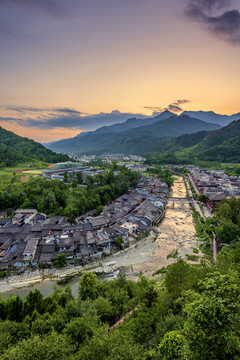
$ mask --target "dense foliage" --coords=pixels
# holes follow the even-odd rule
[[[33,178],[27,182],[23,183],[17,178],[13,176],[12,181],[3,188],[0,192],[0,209],[35,208],[48,215],[66,215],[69,221],[73,222],[76,217],[81,215],[90,210],[94,209],[101,210],[102,206],[109,204],[112,200],[129,191],[129,187],[136,187],[138,182],[139,175],[124,168],[121,168],[120,174],[115,177],[112,170],[108,171],[103,175],[89,176],[85,179],[86,186],[81,186],[78,182],[82,182],[81,178],[76,180],[65,183],[59,180],[52,180],[48,181],[44,178]]]
[[[238,163],[240,156],[240,120],[231,122],[229,125],[218,130],[208,131],[204,131],[192,134],[187,134],[179,137],[171,141],[161,145],[156,149],[157,151],[148,155],[147,163],[152,164],[199,164],[202,162],[219,162],[230,163],[228,162]]]
[[[238,244],[240,235],[240,199],[236,199],[234,196],[230,199],[224,198],[221,202],[214,214],[213,218],[209,218],[205,219],[199,217],[199,214],[194,211],[193,216],[195,221],[196,229],[196,234],[202,239],[207,240],[211,242],[213,232],[215,233],[217,242],[219,244],[230,244],[231,248],[235,248]]]
[[[69,156],[61,154],[57,154],[52,151],[47,149],[42,145],[30,139],[21,137],[15,134],[0,127],[0,169],[9,166],[13,166],[19,163],[22,163],[26,161],[39,160],[50,163],[55,162],[65,161],[69,160]]]
[[[163,170],[163,169],[159,167],[153,168],[153,167],[148,170],[149,175],[150,174],[153,175],[157,175],[157,177],[161,178],[163,181],[167,183],[168,187],[170,187],[172,186],[174,182],[174,178],[171,174],[171,172],[167,169]]]
[[[86,273],[81,277],[79,284],[78,299],[73,298],[70,286],[62,290],[56,287],[52,295],[44,298],[38,290],[32,291],[22,300],[17,296],[12,296],[0,302],[0,354],[2,360],[69,360],[100,360],[104,359],[135,360],[149,359],[182,360],[218,360],[239,359],[240,353],[239,335],[240,329],[240,303],[239,270],[240,248],[221,253],[216,266],[202,262],[198,265],[190,265],[181,260],[165,269],[164,279],[161,274],[160,282],[147,279],[140,275],[138,282],[128,281],[122,276],[116,280],[99,282],[94,274]],[[115,322],[126,313],[120,324]]]

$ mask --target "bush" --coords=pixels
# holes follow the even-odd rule
[[[191,254],[187,254],[186,256],[189,261],[198,261],[198,256],[197,256],[193,254],[189,255]]]
[[[59,253],[55,259],[55,263],[57,268],[61,268],[65,266],[67,263],[67,258],[66,254],[60,253],[60,255]]]
[[[176,249],[171,252],[171,253],[167,255],[167,259],[172,258],[176,259],[178,256],[178,250]]]
[[[0,278],[2,278],[6,277],[6,272],[4,271],[0,271]]]

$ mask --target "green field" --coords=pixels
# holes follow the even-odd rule
[[[37,162],[19,164],[19,165],[12,167],[7,167],[3,169],[0,170],[0,190],[4,190],[11,181],[11,180],[14,176],[16,180],[20,180],[24,181],[24,177],[28,177],[28,179],[33,176],[35,176],[43,172],[43,171],[49,164],[39,161],[35,161]],[[17,173],[17,171],[25,171],[22,173]]]
[[[43,170],[37,169],[39,170],[25,170],[21,173],[22,175],[26,174],[31,175],[37,175],[42,174]]]

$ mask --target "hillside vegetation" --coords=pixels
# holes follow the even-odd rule
[[[51,215],[66,215],[69,222],[73,223],[75,218],[90,210],[96,209],[100,214],[103,206],[108,204],[114,199],[128,192],[130,187],[137,186],[139,174],[130,170],[124,168],[120,168],[120,175],[114,176],[113,171],[106,172],[104,175],[88,176],[85,182],[86,187],[78,186],[78,180],[67,179],[68,183],[58,180],[48,181],[43,177],[33,178],[26,182],[21,182],[17,176],[13,175],[7,184],[0,184],[0,210],[11,210],[19,208],[35,208],[39,211]],[[80,184],[83,182],[80,179]]]
[[[196,163],[196,161],[204,161],[233,162],[240,162],[240,120],[234,121],[228,125],[218,130],[208,131],[204,131],[193,134],[184,135],[170,141],[155,148],[155,151],[149,154],[148,162],[153,163],[157,162],[161,163]]]
[[[240,313],[239,260],[240,248],[221,253],[216,267],[210,264],[191,265],[181,260],[165,269],[159,280],[150,280],[140,275],[138,282],[128,281],[122,276],[116,280],[100,282],[94,274],[86,273],[80,279],[77,300],[73,297],[70,286],[63,290],[55,286],[54,293],[44,299],[39,290],[32,291],[22,300],[17,296],[12,296],[5,300],[0,301],[0,355],[2,360],[114,360],[210,360],[238,360],[240,355],[239,336]],[[122,317],[122,323],[113,326]]]
[[[219,125],[205,122],[197,119],[191,118],[187,115],[177,116],[169,112],[156,116],[158,117],[142,120],[130,119],[121,124],[117,124],[107,127],[103,127],[91,132],[81,134],[73,138],[63,140],[47,145],[51,149],[55,151],[61,151],[67,153],[76,153],[95,154],[112,153],[135,154],[142,154],[154,150],[157,146],[167,142],[174,138],[187,133],[189,134],[205,130],[220,129]]]
[[[28,161],[37,160],[49,163],[55,162],[66,161],[70,158],[66,155],[61,154],[57,154],[50,150],[45,148],[44,146],[30,139],[19,136],[15,134],[0,127],[0,168],[4,168]]]

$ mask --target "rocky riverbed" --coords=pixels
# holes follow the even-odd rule
[[[130,251],[124,256],[117,256],[116,264],[124,268],[124,270],[128,278],[132,279],[136,278],[136,276],[141,271],[144,276],[151,277],[157,270],[170,264],[177,259],[167,256],[177,250],[177,257],[185,258],[189,254],[193,254],[193,248],[199,248],[199,242],[195,236],[195,228],[192,217],[192,211],[188,201],[176,202],[169,201],[167,205],[165,217],[158,227],[155,231],[156,236],[156,240],[149,238],[135,249]],[[185,198],[186,194],[185,186],[182,178],[178,177],[173,185],[171,197]],[[201,257],[203,253],[199,252],[198,256]]]

